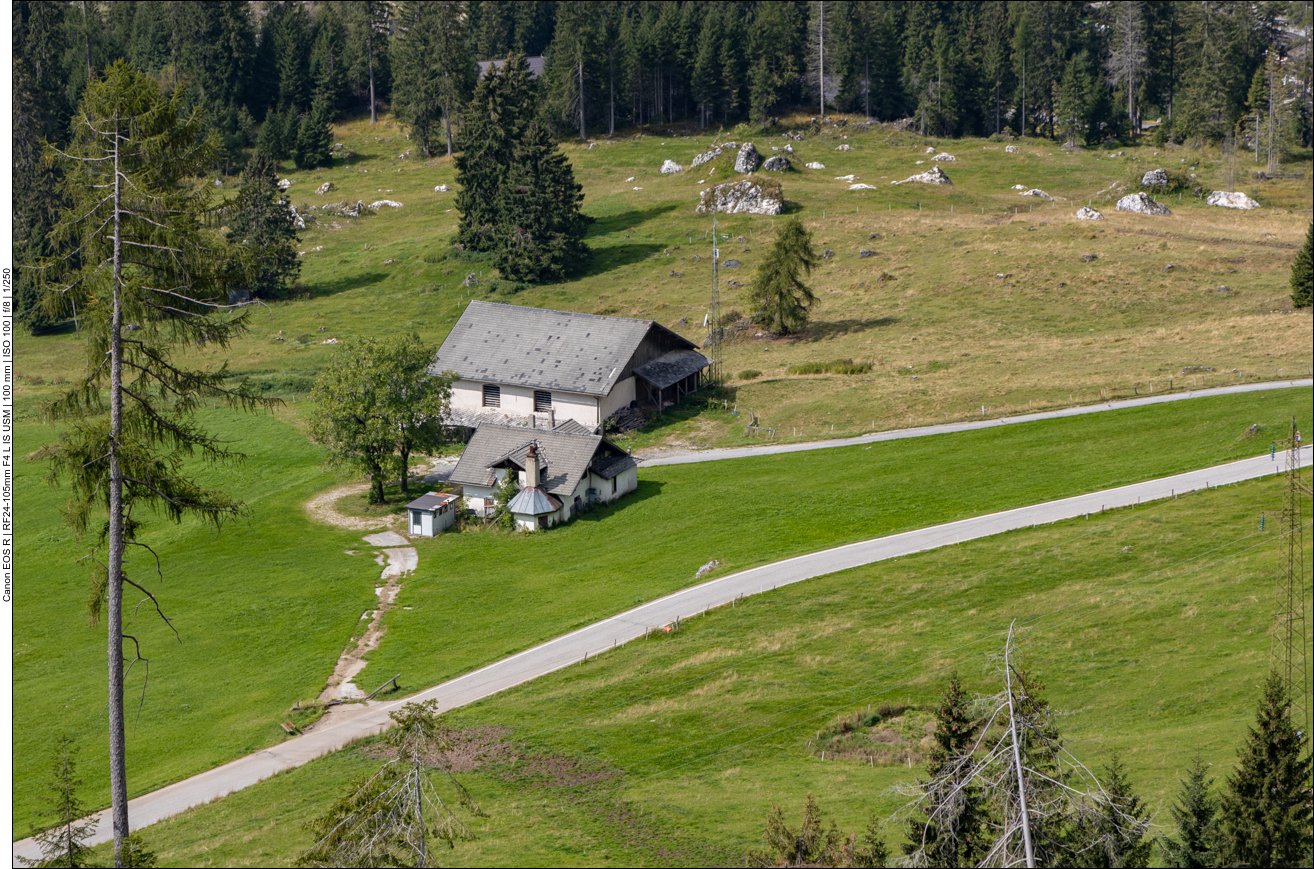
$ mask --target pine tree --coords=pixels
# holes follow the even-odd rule
[[[1312,269],[1312,259],[1314,259],[1314,221],[1307,230],[1307,234],[1305,243],[1298,253],[1293,263],[1290,281],[1292,302],[1297,308],[1308,307],[1314,302],[1314,269]]]
[[[346,28],[337,10],[337,4],[326,4],[317,23],[309,64],[309,77],[311,85],[312,103],[321,102],[328,108],[331,120],[337,117],[344,106],[348,90],[346,80],[345,56],[346,52]]]
[[[311,36],[308,15],[301,3],[280,4],[271,11],[269,25],[272,29],[278,80],[278,103],[283,108],[301,110],[310,104],[311,88],[308,65]]]
[[[512,163],[499,193],[494,262],[503,276],[515,280],[536,282],[558,280],[577,270],[586,262],[589,252],[583,241],[590,219],[580,211],[584,196],[566,156],[557,147],[545,125],[534,120],[513,153]]]
[[[395,63],[394,112],[408,128],[411,138],[426,157],[434,156],[444,135],[448,156],[453,152],[451,115],[465,105],[473,82],[475,66],[467,51],[462,3],[457,2],[411,2],[404,7],[394,48]]]
[[[87,813],[78,794],[83,783],[76,770],[78,747],[69,735],[58,736],[50,756],[50,777],[47,783],[48,792],[45,796],[46,808],[38,812],[38,816],[52,823],[46,830],[34,829],[34,838],[42,856],[40,860],[19,859],[29,866],[49,866],[82,867],[91,865],[92,851],[87,842],[95,833],[95,822],[83,820]]]
[[[546,76],[551,116],[566,128],[577,130],[580,141],[587,140],[586,125],[591,92],[596,92],[602,58],[598,38],[600,9],[593,3],[579,0],[558,3],[554,38],[548,50]]]
[[[776,334],[789,334],[805,327],[808,317],[808,306],[815,302],[815,296],[802,280],[800,274],[810,275],[812,268],[821,261],[812,243],[812,235],[797,218],[790,218],[781,225],[776,238],[766,257],[756,271],[747,292],[755,320]]]
[[[233,246],[234,256],[229,268],[235,283],[248,289],[252,296],[266,300],[285,299],[300,270],[301,263],[297,256],[294,219],[286,194],[277,187],[276,167],[272,159],[262,151],[256,151],[243,172],[241,189],[234,204],[229,226],[228,240]]]
[[[750,120],[761,125],[783,103],[797,94],[796,88],[804,66],[800,56],[803,28],[798,8],[794,4],[782,3],[758,4],[750,32],[750,56],[756,58],[750,70]]]
[[[261,126],[256,141],[256,150],[265,154],[276,163],[290,158],[296,142],[296,120],[294,110],[284,112],[272,107],[267,114],[264,122]]]
[[[36,266],[50,253],[49,234],[64,203],[60,193],[59,163],[44,158],[46,145],[41,136],[40,111],[35,103],[40,96],[34,92],[32,77],[23,59],[15,55],[12,63],[13,115],[13,172],[12,215],[13,253],[17,268],[14,274],[14,318],[31,332],[39,333],[54,325],[55,319],[47,306],[43,305],[43,272]]]
[[[1171,810],[1177,829],[1176,837],[1165,839],[1164,849],[1167,865],[1183,869],[1204,869],[1222,864],[1219,850],[1218,805],[1212,790],[1207,766],[1198,753],[1181,784],[1181,791]]]
[[[368,101],[371,125],[377,121],[377,98],[385,90],[381,86],[386,78],[388,50],[388,36],[391,26],[391,4],[382,0],[352,0],[347,6],[347,20],[349,31],[349,46],[354,59],[350,69],[350,77],[353,83],[360,82]]]
[[[293,157],[295,165],[299,168],[306,169],[331,165],[333,135],[330,125],[330,110],[325,100],[316,100],[311,110],[300,123],[296,133]]]
[[[958,676],[953,673],[936,713],[935,745],[928,756],[927,774],[929,781],[946,784],[928,795],[931,803],[925,808],[926,819],[909,819],[903,851],[907,855],[918,854],[929,866],[945,867],[974,866],[983,853],[983,806],[979,789],[964,778],[973,770],[957,762],[971,747],[977,726],[970,714],[970,699],[962,690]]]
[[[506,175],[513,163],[513,155],[536,111],[538,90],[523,56],[512,54],[500,68],[491,69],[480,79],[466,112],[464,122],[459,132],[455,162],[458,188],[456,207],[460,215],[457,242],[472,250],[485,251],[494,249],[496,228],[500,225],[501,191]]]
[[[1078,824],[1075,831],[1077,839],[1087,845],[1073,856],[1072,864],[1079,867],[1137,869],[1148,866],[1153,844],[1145,836],[1150,825],[1146,810],[1139,797],[1134,794],[1119,755],[1115,753],[1105,767],[1103,789],[1105,799],[1100,801],[1097,815]]]
[[[1259,867],[1314,865],[1310,833],[1314,812],[1310,787],[1311,771],[1309,735],[1298,732],[1292,719],[1290,702],[1282,676],[1274,670],[1267,679],[1255,721],[1238,752],[1239,764],[1229,779],[1221,800],[1221,818],[1230,864]]]

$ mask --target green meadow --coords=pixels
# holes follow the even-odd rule
[[[632,644],[450,714],[451,723],[484,749],[484,759],[458,775],[489,817],[462,816],[478,838],[438,857],[447,865],[739,865],[746,850],[758,846],[768,807],[780,803],[794,822],[809,791],[845,832],[860,829],[873,812],[886,821],[886,837],[897,854],[901,797],[893,788],[917,777],[926,712],[949,673],[956,670],[971,691],[997,691],[997,652],[1015,619],[1026,664],[1044,684],[1070,751],[1095,768],[1119,751],[1162,833],[1171,832],[1170,805],[1181,773],[1198,750],[1221,779],[1252,716],[1269,651],[1268,630],[1282,551],[1277,524],[1259,518],[1280,508],[1283,482],[1270,478],[1101,515],[1011,533],[811,580],[744,600],[683,623],[679,631]],[[311,842],[303,824],[381,759],[371,744],[362,744],[154,826],[146,834],[166,865],[267,865],[286,863]],[[818,746],[838,720],[881,707],[889,713],[863,749],[887,758],[871,765],[861,754],[822,758]]]

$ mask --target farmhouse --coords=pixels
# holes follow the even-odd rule
[[[493,510],[496,490],[508,473],[516,474],[520,490],[508,504],[519,528],[545,528],[564,521],[589,504],[614,500],[637,488],[637,464],[623,449],[574,421],[565,421],[553,429],[530,432],[521,426],[482,425],[474,432],[449,480],[462,486],[467,507],[485,517]]]
[[[562,421],[575,421],[586,430],[599,431],[607,418],[628,406],[648,405],[664,409],[704,384],[704,373],[710,364],[694,343],[654,321],[540,309],[474,300],[469,304],[442,345],[428,372],[455,371],[459,378],[453,386],[449,424],[471,429],[487,424],[554,430]]]

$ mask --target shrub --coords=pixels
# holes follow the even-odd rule
[[[739,372],[739,379],[744,380],[752,380],[762,375],[762,372],[755,369],[747,369]]]
[[[859,375],[872,371],[872,362],[855,362],[851,359],[838,359],[827,362],[811,362],[790,366],[787,372],[797,375],[821,374],[826,373],[846,375]]]

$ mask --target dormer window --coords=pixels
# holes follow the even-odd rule
[[[485,407],[491,407],[496,408],[500,407],[500,386],[488,384],[483,385],[482,405]]]

